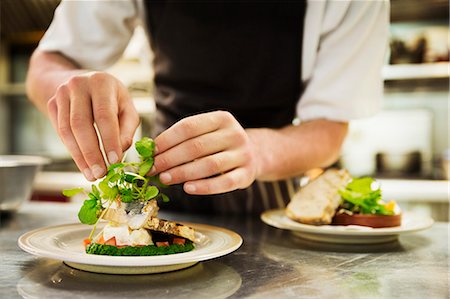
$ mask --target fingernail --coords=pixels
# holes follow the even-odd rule
[[[109,163],[111,163],[112,164],[117,162],[118,160],[118,155],[115,153],[117,152],[111,151],[107,154]]]
[[[194,193],[196,191],[196,187],[194,185],[190,184],[186,184],[185,187],[186,192],[189,193]]]
[[[102,177],[104,173],[104,169],[100,166],[96,164],[91,167],[91,170],[94,176],[98,179]]]
[[[90,181],[94,181],[95,179],[95,178],[92,174],[91,170],[88,168],[84,169],[82,172],[83,174],[86,178],[87,179]]]
[[[155,145],[153,153],[155,156],[158,152],[158,147]]]
[[[152,166],[151,170],[149,171],[148,175],[152,176],[156,174],[156,170],[155,166]]]
[[[165,172],[164,172],[160,174],[159,178],[162,183],[169,183],[172,179],[171,175],[169,173]]]

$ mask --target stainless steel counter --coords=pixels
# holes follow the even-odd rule
[[[222,258],[200,263],[188,269],[164,274],[127,276],[95,274],[72,269],[58,261],[35,257],[20,250],[17,245],[17,238],[26,231],[44,226],[75,222],[78,205],[68,204],[31,203],[26,205],[16,214],[8,217],[2,214],[0,233],[0,298],[151,298],[278,298],[449,298],[448,223],[437,223],[428,231],[402,236],[398,242],[385,244],[357,246],[323,244],[299,239],[288,232],[269,227],[256,218],[228,217],[217,217],[210,215],[189,215],[161,213],[166,218],[218,225],[234,230],[244,238],[244,244],[239,250]]]

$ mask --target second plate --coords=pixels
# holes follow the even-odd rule
[[[434,221],[431,218],[410,213],[403,214],[402,219],[402,225],[398,227],[382,228],[374,228],[352,225],[348,226],[322,225],[317,226],[299,223],[292,220],[285,215],[284,209],[272,210],[264,212],[261,216],[262,221],[271,226],[292,231],[295,234],[303,238],[316,241],[336,243],[355,244],[382,243],[396,240],[400,234],[410,233],[426,229],[432,226]]]

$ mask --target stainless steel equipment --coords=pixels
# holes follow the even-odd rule
[[[32,184],[37,173],[43,165],[50,163],[49,159],[37,156],[11,155],[0,155],[0,211],[13,211],[19,208],[22,203],[30,198],[32,190]]]

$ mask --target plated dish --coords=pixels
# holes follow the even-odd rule
[[[382,192],[380,184],[374,179],[370,177],[353,178],[347,170],[343,169],[332,169],[327,170],[316,177],[303,187],[292,197],[290,202],[286,208],[286,215],[291,219],[300,223],[314,225],[326,225],[330,224],[343,225],[358,225],[377,228],[384,227],[393,227],[400,226],[402,221],[402,214],[400,208],[394,200],[386,201],[382,198]]]
[[[429,217],[419,215],[411,213],[404,213],[401,226],[385,228],[374,228],[356,225],[343,226],[335,225],[312,225],[304,224],[291,220],[285,213],[284,209],[265,211],[261,216],[262,221],[269,225],[274,227],[291,231],[300,237],[307,239],[316,241],[346,244],[363,244],[387,242],[397,240],[400,235],[420,231],[431,227],[434,221]]]
[[[107,173],[98,184],[93,184],[89,191],[79,188],[64,190],[63,194],[68,197],[81,193],[85,194],[85,199],[78,213],[80,224],[72,224],[42,228],[25,234],[19,238],[18,243],[22,249],[34,255],[61,260],[71,267],[92,272],[123,274],[134,274],[166,272],[189,267],[201,261],[225,255],[237,249],[242,243],[242,238],[235,233],[222,228],[198,224],[180,223],[158,217],[158,201],[170,201],[161,189],[169,187],[161,183],[158,175],[150,175],[154,160],[155,142],[146,136],[134,144],[139,157],[139,162],[120,162],[109,165]]]
[[[286,229],[303,238],[316,241],[350,244],[382,243],[396,240],[400,234],[418,231],[432,226],[433,222],[431,218],[403,212],[394,200],[385,201],[382,197],[382,190],[380,185],[375,179],[368,177],[354,178],[344,169],[328,169],[317,176],[299,190],[293,197],[285,209],[267,211],[261,215],[261,219],[266,223],[277,228]]]
[[[187,268],[199,262],[223,256],[236,250],[242,245],[242,239],[238,234],[223,228],[203,224],[183,223],[195,229],[195,249],[191,251],[169,255],[149,256],[113,256],[86,254],[82,241],[91,229],[87,226],[82,224],[70,224],[40,228],[26,233],[19,238],[18,244],[21,249],[34,255],[63,261],[71,267],[92,272],[114,274],[144,274],[165,272]],[[107,223],[99,223],[100,230]]]

